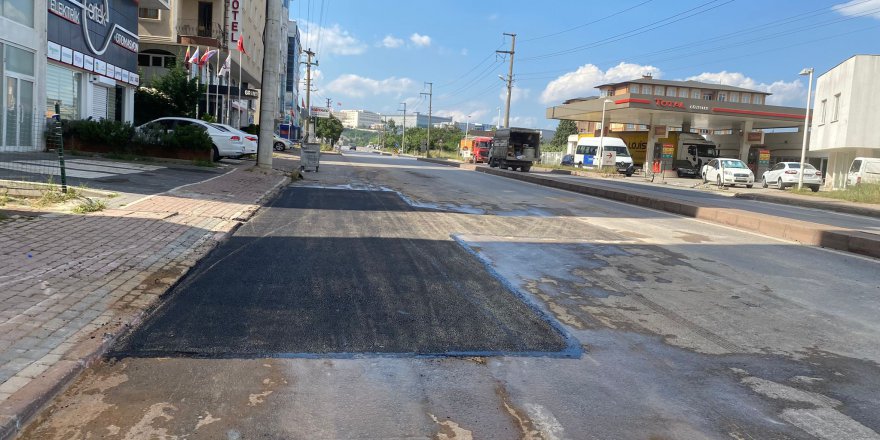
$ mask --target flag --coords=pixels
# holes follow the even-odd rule
[[[191,56],[191,48],[188,44],[184,58],[184,62],[187,64],[189,64],[189,60]]]
[[[243,36],[244,35],[240,35],[237,42],[237,50],[242,53],[247,54],[246,50],[244,49]]]
[[[198,64],[199,58],[199,53],[200,49],[197,45],[197,47],[195,51],[192,55],[192,56],[188,58],[187,62],[191,64]]]
[[[301,108],[305,108],[305,104],[304,99],[301,98]]]
[[[210,50],[206,52],[205,53],[201,58],[198,63],[199,65],[203,65],[207,64],[211,57],[216,54],[219,51],[215,49],[216,50]]]
[[[230,52],[224,62],[223,66],[219,69],[218,73],[218,77],[221,77],[229,73],[231,69],[231,54]]]

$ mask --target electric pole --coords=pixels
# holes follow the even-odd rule
[[[329,112],[331,107],[331,103],[332,99],[330,98],[326,98],[328,111]]]
[[[405,135],[406,129],[405,125],[406,121],[406,102],[402,102],[403,108],[403,119],[402,121],[403,129],[401,147],[402,150],[405,151]]]
[[[260,94],[260,103],[261,107],[260,114],[260,127],[257,160],[257,167],[265,169],[272,169],[273,135],[278,108],[277,92],[279,88],[280,52],[280,37],[281,25],[278,17],[282,16],[282,4],[278,1],[266,1],[265,24],[263,37],[264,45],[264,53],[262,69],[261,88],[269,92]]]
[[[516,33],[505,33],[503,34],[512,37],[511,49],[508,51],[496,51],[496,53],[507,54],[510,56],[509,61],[509,71],[506,79],[507,87],[507,91],[504,123],[505,128],[509,128],[509,122],[513,75],[513,68],[515,48]]]
[[[313,65],[317,66],[318,62],[312,62],[312,57],[316,54],[309,49],[305,51],[307,58],[306,95],[306,123],[304,128],[305,132],[304,138],[304,142],[309,143],[314,143],[314,133],[311,129],[311,122],[312,124],[311,115],[310,97],[311,87],[311,66]]]
[[[427,134],[426,157],[430,157],[431,144],[431,140],[430,133],[432,122],[432,82],[426,82],[425,85],[429,86],[429,90],[427,93],[423,92],[419,94],[423,96],[427,95],[429,99],[429,116]]]

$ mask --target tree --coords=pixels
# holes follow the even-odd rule
[[[569,136],[578,133],[577,127],[575,121],[569,120],[560,120],[557,127],[556,132],[550,144],[557,148],[566,146]]]
[[[335,145],[338,141],[344,129],[344,128],[340,120],[331,114],[329,118],[317,118],[316,131],[316,136],[329,140],[331,145]]]
[[[205,91],[205,85],[199,85],[197,78],[190,78],[187,72],[181,65],[181,63],[176,63],[174,67],[170,68],[166,74],[153,80],[152,87],[169,99],[167,116],[177,116],[194,117],[200,97],[204,95]]]

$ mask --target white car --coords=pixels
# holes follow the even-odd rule
[[[226,124],[212,123],[216,128],[222,129],[240,135],[243,140],[243,144],[241,153],[242,155],[249,154],[256,154],[258,147],[258,136],[250,134]]]
[[[752,188],[754,184],[754,175],[750,169],[740,159],[724,158],[719,158],[711,160],[702,167],[701,173],[704,183],[711,182],[716,183],[719,187],[739,185],[743,185],[748,188]]]
[[[179,117],[166,117],[153,120],[136,128],[136,132],[141,133],[145,133],[150,130],[161,130],[167,132],[172,132],[177,127],[192,125],[199,127],[205,130],[211,139],[213,144],[213,150],[212,157],[214,161],[218,161],[224,157],[239,157],[242,153],[243,143],[242,136],[228,131],[219,129],[211,124],[201,120],[191,118]]]
[[[787,187],[792,186],[797,186],[800,172],[800,162],[779,162],[769,170],[763,173],[762,180],[762,187],[766,188],[771,184],[775,184],[779,190],[783,190]],[[818,192],[822,182],[821,172],[816,169],[812,164],[804,163],[803,185],[808,187],[814,192]]]

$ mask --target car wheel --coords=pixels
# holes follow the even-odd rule
[[[719,188],[723,188],[724,187],[723,185],[722,178],[718,175],[716,181],[717,185]]]
[[[274,144],[274,150],[279,151],[284,151],[284,144],[281,142],[277,142],[275,143]]]
[[[215,162],[217,162],[221,160],[221,157],[218,148],[215,146],[213,146],[212,149],[212,160]]]
[[[634,171],[635,170],[630,170],[625,173],[626,178],[627,177],[631,177],[633,175]]]
[[[702,179],[704,184],[708,183],[708,178],[707,180],[706,175],[704,172],[702,175]]]
[[[779,178],[777,182],[778,189],[783,190],[785,189],[785,186],[781,178]]]
[[[531,167],[532,166],[525,166],[527,167],[522,167],[522,171],[525,172],[529,172]]]
[[[813,191],[811,192],[818,192],[820,188],[819,185],[813,185],[809,188]]]
[[[678,178],[682,178],[681,172],[680,171],[676,171],[677,175]]]
[[[762,178],[762,188],[768,188],[768,183],[766,179],[766,176],[765,176],[763,177]]]
[[[747,183],[746,188],[753,188],[753,184],[748,184]]]

